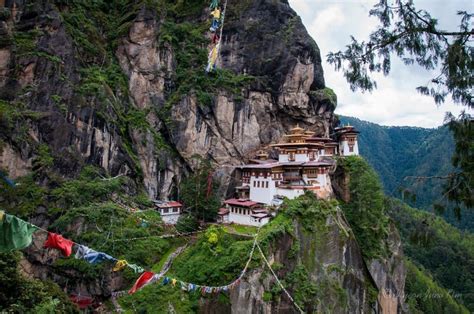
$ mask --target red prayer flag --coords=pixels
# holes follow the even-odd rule
[[[134,293],[141,288],[152,279],[152,278],[155,274],[152,272],[144,272],[137,280],[133,286],[128,292],[129,294],[133,294]]]
[[[47,240],[44,244],[43,248],[55,248],[59,250],[63,253],[63,255],[67,257],[71,255],[72,251],[72,247],[74,243],[70,240],[63,238],[61,235],[49,232],[48,231],[48,236]]]

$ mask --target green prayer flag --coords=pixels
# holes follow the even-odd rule
[[[23,249],[27,247],[31,244],[32,240],[32,235],[38,228],[29,223],[11,215],[5,214],[3,219],[0,223],[0,252],[8,252],[14,250],[18,250]]]
[[[210,6],[211,9],[215,9],[219,4],[219,0],[212,0]]]
[[[129,267],[133,270],[134,270],[135,273],[140,273],[144,272],[144,269],[141,267],[137,265],[133,264],[128,264],[128,268]]]

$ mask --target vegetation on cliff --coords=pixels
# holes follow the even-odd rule
[[[188,177],[184,178],[180,186],[180,198],[184,203],[188,211],[194,219],[199,219],[203,221],[214,221],[217,215],[217,211],[221,203],[217,191],[219,187],[217,182],[213,179],[214,169],[213,169],[210,161],[195,155],[194,159],[195,165],[194,164],[195,170]],[[189,219],[189,217],[183,216],[183,219]],[[186,229],[193,229],[182,226]]]
[[[297,61],[289,57],[286,46],[298,46],[297,58],[303,55],[315,62],[314,89],[308,92],[313,105],[324,101],[334,110],[336,97],[333,91],[323,86],[322,71],[317,72],[319,53],[314,41],[308,40],[292,45],[292,40],[306,34],[304,30],[294,31],[300,20],[286,11],[279,12],[286,25],[275,23],[269,27],[283,30],[264,34],[272,38],[271,53],[277,52],[284,59],[250,60],[242,73],[257,67],[271,84],[248,75],[238,75],[228,70],[218,70],[209,75],[204,74],[206,59],[206,25],[203,21],[203,11],[209,1],[128,0],[112,1],[57,0],[34,3],[25,7],[23,18],[0,45],[12,47],[12,79],[8,86],[0,90],[0,149],[5,142],[32,161],[32,174],[19,179],[15,189],[0,182],[0,206],[9,213],[34,220],[38,224],[92,248],[158,272],[171,252],[186,242],[190,246],[174,262],[168,275],[199,284],[223,285],[238,277],[253,243],[250,238],[228,234],[224,229],[212,227],[195,239],[160,239],[161,234],[169,232],[143,193],[139,147],[147,146],[146,139],[134,137],[135,131],[150,135],[155,146],[151,159],[160,159],[159,167],[164,167],[160,152],[174,152],[170,134],[175,129],[169,113],[186,95],[198,100],[199,110],[209,112],[218,93],[230,94],[238,107],[243,96],[242,89],[255,81],[259,91],[270,92],[276,100],[282,79],[273,75],[272,70],[283,76],[290,72],[281,70]],[[360,252],[335,200],[323,201],[309,193],[293,200],[286,200],[277,217],[260,230],[258,240],[266,255],[273,257],[272,267],[298,303],[311,313],[322,308],[347,310],[356,293],[348,291],[353,285],[367,297],[354,301],[363,307],[374,305],[377,293],[367,273],[361,268]],[[350,202],[341,205],[366,259],[381,258],[388,254],[384,242],[388,231],[381,187],[372,170],[360,158],[349,158],[339,161],[350,177]],[[162,52],[170,50],[170,68],[147,74],[164,80],[163,99],[151,99],[152,105],[144,109],[132,100],[129,81],[117,57],[117,51],[138,15],[148,22],[152,20],[157,23],[155,35]],[[46,276],[58,281],[67,278],[69,292],[87,286],[97,288],[95,297],[103,301],[109,297],[111,291],[129,288],[138,275],[127,269],[121,273],[111,272],[109,262],[94,266],[71,257],[42,261],[30,251],[27,260],[44,264]],[[17,271],[17,255],[0,255],[0,264],[5,265],[0,272],[0,295],[6,310],[33,311],[49,310],[56,305],[71,306],[56,285],[23,279]],[[214,302],[217,308],[229,306],[230,300],[227,294],[204,298],[198,293],[186,293],[177,288],[155,284],[146,287],[133,295],[121,298],[120,302],[127,311],[176,311],[180,313],[198,312],[206,301]],[[181,183],[180,192],[193,217],[188,223],[183,218],[177,228],[188,231],[197,228],[196,219],[213,220],[218,206],[215,183],[209,184],[210,165],[203,161],[203,165]],[[288,301],[257,253],[249,264],[253,272],[261,272],[262,300],[271,306]],[[91,139],[100,133],[116,141],[108,148],[118,154],[117,160],[130,167],[103,170],[87,164],[109,163],[102,159],[104,152],[90,153],[98,142]],[[48,82],[39,88],[33,84],[19,85],[22,63],[30,62],[33,57],[42,60],[46,72],[33,83]],[[352,248],[355,269],[344,269],[345,264],[329,261],[343,250],[342,245]],[[48,42],[50,21],[66,27],[59,41]],[[228,12],[237,19],[252,1],[241,1]],[[246,45],[240,53],[250,55],[262,46]],[[57,140],[52,130],[71,128],[63,138]],[[245,31],[253,36],[253,30],[263,25],[249,23]],[[111,178],[106,171],[129,174]],[[275,20],[274,11],[269,10],[270,19]],[[261,21],[261,15],[249,19]],[[60,44],[72,46],[60,50]],[[9,273],[15,279],[7,283]],[[21,288],[10,289],[12,283]],[[136,207],[145,211],[135,213]],[[265,37],[261,42],[271,42]]]
[[[272,266],[297,303],[302,306],[310,313],[319,308],[336,309],[347,309],[348,294],[341,278],[346,274],[344,269],[336,264],[325,265],[324,261],[327,257],[327,241],[334,241],[332,232],[335,225],[346,242],[349,238],[336,222],[338,210],[336,201],[318,200],[313,193],[308,193],[298,198],[285,201],[280,212],[271,222],[260,229],[257,241],[267,256],[275,256]],[[200,235],[195,243],[191,243],[189,248],[177,258],[167,276],[188,282],[206,285],[222,285],[230,283],[238,277],[245,264],[251,250],[253,239],[229,234],[223,228],[211,226],[205,233]],[[202,300],[200,292],[184,292],[178,287],[172,287],[155,284],[146,287],[135,294],[121,298],[120,302],[125,309],[137,311],[152,309],[165,312],[171,304],[185,313],[197,311]],[[266,288],[262,296],[256,296],[269,304],[278,304],[285,295],[265,265],[257,250],[250,263],[250,274],[260,273],[259,282]],[[230,304],[229,294],[221,294],[217,297],[209,296],[203,297],[216,308],[228,308]],[[371,297],[371,302],[375,302],[377,293],[373,294],[374,288],[366,277],[366,281],[364,288]],[[299,232],[303,232],[304,246],[298,241],[301,237]],[[315,273],[320,274],[317,279],[313,278]]]
[[[19,266],[19,261],[22,254],[18,252],[0,253],[0,312],[19,313],[79,313],[75,305],[71,303],[68,297],[54,282],[47,280],[27,279],[20,273]]]
[[[388,234],[388,230],[389,220],[385,210],[383,190],[378,176],[365,160],[357,156],[350,156],[338,159],[338,166],[343,167],[345,175],[349,177],[349,182],[350,199],[348,203],[342,204],[342,207],[351,227],[355,234],[364,255],[368,260],[379,257],[385,257],[388,253],[388,249],[384,244]]]

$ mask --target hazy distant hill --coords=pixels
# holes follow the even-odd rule
[[[445,175],[451,171],[451,157],[454,147],[452,135],[446,127],[431,129],[416,127],[388,127],[346,116],[339,116],[341,123],[354,125],[361,133],[359,139],[359,146],[360,152],[376,170],[380,176],[387,194],[401,198],[400,188],[408,188],[416,194],[416,200],[409,203],[415,207],[431,210],[433,202],[443,202],[442,181],[434,179],[427,181],[403,180],[408,176],[438,176]],[[448,221],[461,228],[474,229],[474,220],[463,210],[464,217],[459,223],[450,212],[444,216]]]

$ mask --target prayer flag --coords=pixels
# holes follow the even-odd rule
[[[114,272],[119,271],[125,268],[128,264],[129,263],[125,260],[118,260],[114,267],[113,266],[113,270]]]
[[[137,265],[133,264],[128,264],[128,267],[132,269],[132,271],[133,269],[135,273],[140,273],[144,272],[144,269],[141,267]]]
[[[134,293],[145,285],[153,278],[154,274],[153,272],[147,272],[149,271],[145,272],[138,278],[133,287],[129,290],[128,294],[132,294]]]
[[[39,228],[14,216],[5,213],[3,218],[0,222],[0,252],[8,252],[14,250],[18,250],[23,249],[27,247],[31,244],[32,240],[32,234]]]
[[[72,241],[64,238],[61,235],[50,232],[48,232],[48,236],[47,240],[42,247],[47,248],[54,248],[60,250],[63,254],[63,255],[67,257],[71,255],[72,251],[72,247],[74,244]]]

